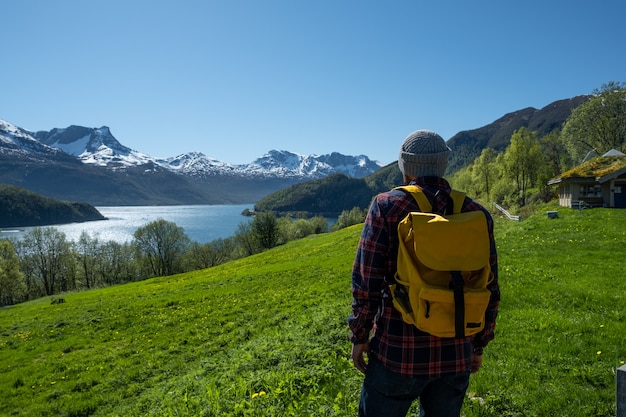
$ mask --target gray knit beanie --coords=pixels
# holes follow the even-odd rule
[[[409,134],[401,146],[398,163],[400,169],[403,174],[412,177],[434,176],[439,177],[443,177],[446,169],[449,155],[451,151],[441,136],[434,132],[426,130],[418,130]]]

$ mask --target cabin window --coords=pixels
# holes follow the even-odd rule
[[[582,186],[581,187],[581,196],[584,197],[600,197],[602,196],[601,191],[601,186],[599,185],[584,185]]]

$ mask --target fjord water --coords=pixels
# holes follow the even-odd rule
[[[67,240],[78,241],[82,232],[86,231],[91,237],[97,237],[101,242],[114,241],[119,243],[130,242],[133,238],[134,232],[139,228],[153,221],[161,219],[172,222],[181,227],[191,240],[200,243],[206,243],[219,238],[226,238],[234,235],[240,223],[248,223],[252,219],[241,214],[246,208],[253,210],[253,204],[246,204],[242,205],[198,205],[176,206],[116,206],[96,207],[107,220],[51,226],[66,235]],[[9,237],[18,239],[31,228],[21,228],[17,230],[5,230],[0,234],[0,238]]]

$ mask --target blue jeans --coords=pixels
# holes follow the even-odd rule
[[[405,417],[414,400],[419,399],[421,417],[459,417],[465,394],[469,384],[469,372],[459,375],[432,380],[426,377],[409,377],[387,370],[376,358],[370,358],[368,365],[359,403],[359,417]]]

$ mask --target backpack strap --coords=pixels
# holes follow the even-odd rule
[[[451,280],[450,284],[453,290],[455,311],[455,336],[462,339],[465,335],[465,319],[464,280],[460,271],[451,271]]]
[[[402,190],[411,194],[416,202],[419,208],[423,212],[432,212],[432,206],[430,202],[423,192],[420,188],[414,185],[403,186],[395,187],[394,189]]]
[[[461,212],[466,195],[466,193],[459,191],[455,190],[451,190],[450,197],[452,198],[453,204],[453,213],[456,214],[461,213]]]
[[[432,206],[430,202],[422,190],[422,189],[415,185],[408,185],[404,186],[401,186],[393,188],[405,191],[411,194],[422,212],[432,212]],[[453,204],[453,213],[457,214],[461,212],[463,204],[466,194],[463,192],[455,190],[451,190],[450,197]]]

